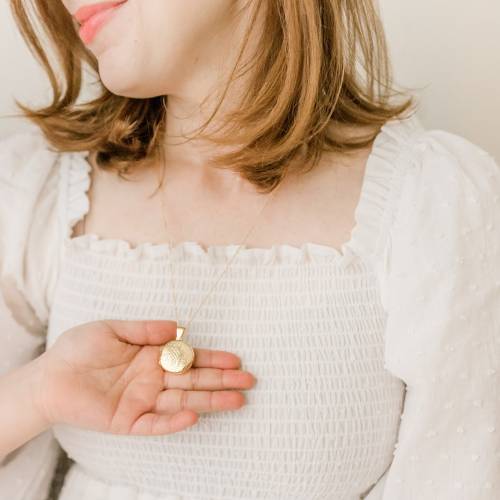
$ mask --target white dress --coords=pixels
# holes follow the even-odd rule
[[[379,133],[368,161],[351,237],[340,250],[313,243],[242,249],[190,327],[189,340],[193,346],[232,351],[242,358],[242,368],[256,375],[257,385],[246,392],[247,404],[237,410],[201,414],[197,424],[174,435],[148,436],[114,435],[58,424],[10,454],[0,466],[0,500],[44,500],[61,446],[74,462],[66,475],[59,500],[362,500],[492,500],[500,498],[500,168],[490,155],[456,134],[424,130],[415,118],[389,121]],[[0,372],[26,362],[51,345],[61,333],[78,324],[99,319],[174,319],[166,244],[145,243],[133,248],[126,241],[87,234],[70,239],[71,227],[88,212],[89,165],[85,153],[53,152],[37,131],[17,133],[0,141],[1,329]],[[172,250],[180,321],[188,319],[238,245],[203,247],[193,241],[180,243]]]

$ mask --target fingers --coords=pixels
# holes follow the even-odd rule
[[[156,435],[169,434],[181,431],[195,424],[198,420],[198,416],[195,412],[188,410],[184,410],[171,415],[152,413],[146,413],[140,416],[129,431],[129,434],[134,435]]]
[[[249,372],[236,369],[204,368],[193,368],[182,374],[165,372],[164,379],[164,389],[204,390],[223,390],[231,388],[244,389],[248,389],[254,386],[256,382],[256,378]]]
[[[169,389],[161,392],[158,396],[155,407],[155,412],[163,414],[170,414],[178,412],[182,410],[190,410],[198,413],[215,411],[231,410],[241,408],[246,402],[245,397],[240,391],[187,391],[180,389]]]
[[[202,367],[225,368],[239,368],[241,365],[241,359],[233,353],[227,351],[206,349],[193,347],[195,354],[195,359],[192,367]]]
[[[101,320],[101,322],[111,329],[116,336],[122,340],[130,344],[143,345],[160,345],[176,338],[176,329],[177,325],[176,321],[170,320],[118,320],[112,319],[110,320]]]

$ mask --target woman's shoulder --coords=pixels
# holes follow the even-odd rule
[[[87,152],[66,152],[55,149],[47,140],[39,129],[28,129],[13,133],[0,139],[0,203],[6,207],[22,206],[27,208],[30,204],[51,202],[60,223],[65,227],[65,231],[69,233],[71,225],[88,210],[86,192],[89,186],[91,165],[86,161]],[[28,211],[17,210],[17,218]],[[12,208],[7,214],[13,214]],[[5,211],[0,217],[6,217]],[[33,216],[37,214],[30,212]]]
[[[12,133],[0,139],[0,178],[3,201],[12,197],[27,196],[42,185],[56,166],[57,154],[50,146],[39,131],[30,129]]]
[[[406,148],[407,167],[400,195],[400,208],[405,219],[412,217],[422,223],[434,221],[455,221],[463,226],[469,220],[479,217],[486,217],[485,210],[500,208],[500,165],[491,154],[476,143],[456,133],[439,129],[426,129],[422,128],[408,140]]]
[[[423,189],[428,186],[427,181],[436,186],[441,182],[446,184],[447,188],[442,194],[451,193],[453,189],[469,189],[486,190],[491,189],[491,181],[500,174],[500,170],[498,164],[491,154],[474,142],[456,133],[440,129],[429,129],[424,127],[417,118],[413,117],[407,120],[398,120],[389,123],[388,127],[389,135],[395,136],[395,141],[399,144],[400,156],[407,160],[408,172],[421,177],[421,183],[410,182],[409,186],[432,195],[432,190]]]
[[[380,167],[374,172],[374,176],[380,176],[384,171],[395,186],[391,193],[392,221],[410,229],[410,220],[422,224],[438,220],[438,218],[463,221],[477,215],[478,210],[500,206],[500,165],[490,153],[474,142],[456,133],[440,129],[426,129],[415,116],[408,119],[391,121],[387,123],[379,137],[375,151],[376,161],[386,169]]]
[[[49,221],[43,221],[39,215],[49,216],[50,208],[55,209],[57,194],[59,187],[58,163],[59,154],[53,150],[39,131],[35,130],[24,130],[9,135],[0,139],[0,221],[2,228],[2,239],[4,246],[8,245],[12,240],[29,236],[26,232],[38,219],[40,223]]]
[[[437,274],[451,264],[466,265],[485,254],[500,250],[500,167],[491,154],[470,140],[458,134],[438,129],[426,129],[416,117],[408,120],[394,120],[387,124],[376,148],[371,173],[372,195],[369,199],[376,201],[384,197],[386,210],[380,216],[383,238],[379,238],[380,244],[377,248],[375,263],[381,281],[382,301],[387,308],[393,300],[397,302],[403,290],[422,287],[431,290]],[[455,275],[451,272],[443,275],[442,280],[448,282]]]

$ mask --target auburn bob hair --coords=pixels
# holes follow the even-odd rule
[[[237,60],[225,89],[238,77],[239,63],[259,13],[264,23],[251,61],[251,79],[235,112],[225,113],[221,135],[203,133],[223,103],[225,91],[211,115],[192,138],[202,138],[223,146],[242,146],[213,158],[213,166],[232,169],[265,193],[271,192],[281,181],[289,165],[306,172],[317,164],[323,150],[347,154],[370,145],[386,121],[412,111],[414,98],[394,88],[383,26],[374,0],[250,0],[252,20],[244,37]],[[120,176],[139,166],[139,161],[160,158],[164,135],[168,95],[140,99],[114,95],[99,81],[97,59],[86,49],[77,32],[78,25],[61,2],[52,0],[10,0],[11,11],[28,48],[42,65],[50,81],[53,93],[52,102],[45,107],[34,110],[14,100],[24,116],[39,127],[52,147],[59,151],[93,151],[99,168],[116,170]],[[83,103],[76,103],[82,89],[82,71],[85,63],[91,68],[100,87],[98,97]],[[51,65],[41,39],[48,41],[60,66],[60,74]],[[345,125],[352,130],[365,130],[364,134],[346,137],[337,125]],[[30,19],[30,7],[44,31],[40,37]],[[404,98],[397,103],[395,97]]]

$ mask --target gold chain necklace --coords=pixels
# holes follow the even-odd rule
[[[170,272],[177,324],[176,339],[168,342],[162,347],[160,355],[159,363],[165,371],[180,374],[184,373],[190,369],[195,359],[195,354],[193,348],[184,340],[189,326],[196,315],[206,301],[241,249],[255,227],[258,220],[261,214],[269,202],[275,195],[280,185],[278,185],[263,205],[257,214],[256,221],[251,227],[240,244],[237,250],[231,257],[227,263],[223,271],[215,282],[185,326],[179,325],[177,305],[173,275],[171,254],[173,245],[169,239],[169,247],[168,256],[170,267]],[[168,240],[168,234],[163,189],[161,191],[162,212],[165,231]]]

